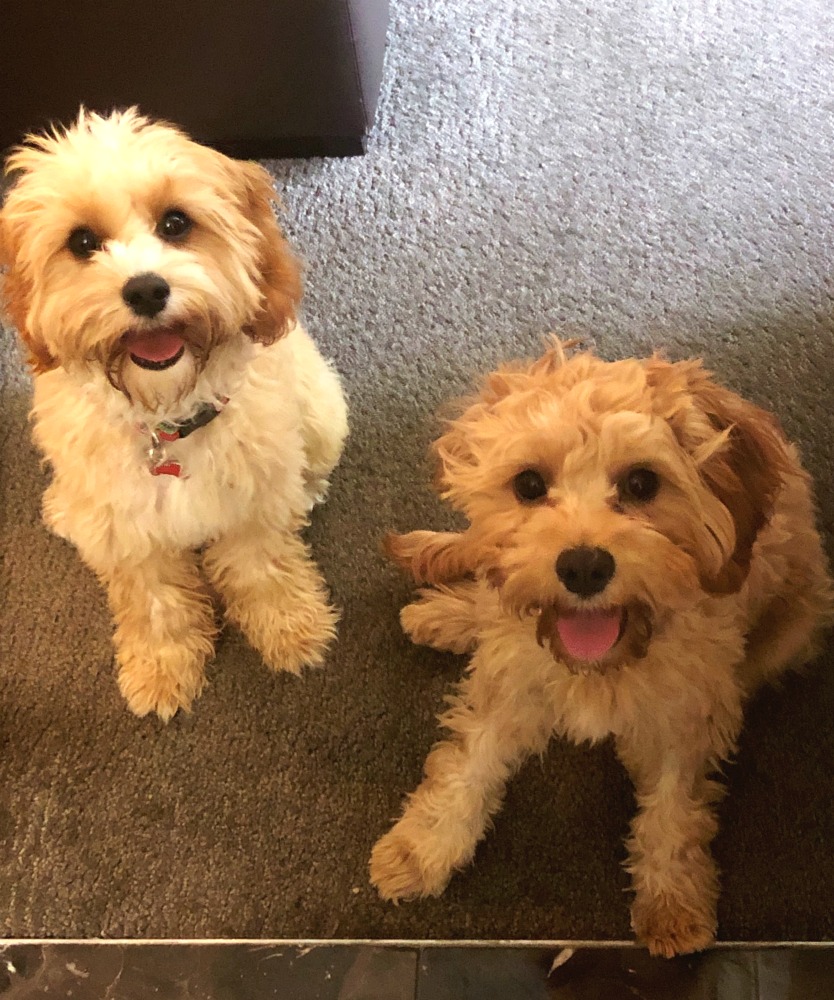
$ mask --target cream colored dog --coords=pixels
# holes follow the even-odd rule
[[[704,948],[716,934],[717,872],[709,850],[716,828],[714,806],[722,791],[714,775],[733,752],[746,700],[759,684],[814,655],[821,627],[831,620],[832,590],[817,530],[808,477],[771,416],[714,383],[698,362],[669,363],[657,358],[606,363],[585,352],[569,358],[558,342],[536,364],[496,372],[437,443],[440,493],[469,518],[470,528],[460,534],[419,531],[390,539],[391,553],[422,582],[434,584],[402,612],[403,627],[415,642],[454,652],[473,651],[467,679],[441,721],[452,737],[436,746],[426,762],[424,781],[408,800],[403,816],[373,849],[370,878],[386,900],[441,894],[453,872],[468,863],[502,799],[506,782],[526,756],[542,752],[554,732],[578,741],[612,738],[635,785],[639,809],[627,845],[635,895],[631,913],[634,931],[653,953],[669,956]]]
[[[299,533],[314,502],[322,496],[346,435],[346,406],[337,376],[294,318],[301,291],[298,267],[274,222],[271,177],[255,163],[238,162],[197,144],[169,125],[148,121],[134,109],[104,117],[84,112],[69,130],[29,138],[7,161],[11,187],[0,216],[7,311],[29,351],[35,376],[34,437],[55,474],[44,501],[45,521],[56,533],[72,542],[106,586],[117,626],[115,635],[120,687],[132,712],[170,718],[200,693],[216,629],[208,582],[222,597],[228,617],[236,622],[272,668],[293,671],[321,663],[336,622],[323,581]]]

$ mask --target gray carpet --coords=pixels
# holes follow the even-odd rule
[[[5,935],[530,938],[621,938],[629,936],[622,841],[632,807],[630,790],[609,749],[559,745],[521,772],[474,867],[454,880],[444,898],[394,908],[377,901],[366,880],[367,853],[415,782],[436,732],[433,717],[463,661],[410,647],[398,632],[397,615],[409,586],[378,552],[384,530],[445,525],[449,518],[429,493],[426,455],[437,405],[501,359],[536,351],[545,332],[561,325],[580,330],[610,359],[662,346],[672,356],[703,355],[727,383],[778,412],[818,480],[823,524],[832,538],[831,382],[834,352],[832,163],[834,159],[834,11],[829,0],[598,0],[394,0],[385,86],[377,128],[363,160],[271,163],[286,201],[286,231],[308,263],[305,319],[345,377],[352,404],[352,435],[327,505],[316,513],[309,535],[345,617],[327,669],[299,679],[271,675],[234,631],[224,632],[206,692],[192,713],[167,726],[129,716],[115,687],[106,601],[73,551],[40,526],[37,506],[46,478],[28,441],[26,380],[12,347],[6,350],[0,430],[2,497],[0,661],[0,928]],[[727,939],[818,939],[834,936],[833,691],[831,650],[815,669],[756,700],[730,782],[716,853],[724,871],[720,934]]]

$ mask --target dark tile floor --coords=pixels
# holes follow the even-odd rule
[[[58,943],[0,942],[0,995],[5,1000],[66,997],[75,1000],[371,1000],[827,1000],[834,997],[834,947],[717,948],[701,955],[669,961],[650,959],[642,949],[615,946],[550,949],[535,947],[416,947],[375,944],[198,943]]]

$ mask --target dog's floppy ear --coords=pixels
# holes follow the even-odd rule
[[[277,200],[269,173],[257,163],[246,161],[235,161],[242,189],[243,211],[259,232],[259,261],[263,299],[263,310],[247,332],[256,341],[266,344],[273,343],[290,329],[296,318],[296,309],[302,294],[300,267],[279,229],[272,209]]]
[[[719,573],[702,579],[702,585],[709,593],[724,594],[738,592],[748,575],[755,539],[772,514],[774,501],[792,467],[786,451],[786,442],[778,422],[773,415],[714,382],[700,362],[670,363],[654,357],[647,365],[647,382],[657,390],[663,402],[664,415],[682,445],[695,458],[702,480],[731,515],[735,531],[735,548]]]
[[[36,374],[55,368],[58,364],[43,342],[30,331],[27,320],[32,291],[31,279],[27,277],[18,260],[19,250],[7,197],[15,179],[15,174],[9,174],[3,190],[3,204],[0,210],[0,300],[3,304],[3,311],[8,320],[16,329],[28,353],[29,364]]]

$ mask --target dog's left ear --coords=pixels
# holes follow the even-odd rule
[[[302,295],[302,287],[300,267],[278,227],[273,210],[277,200],[269,173],[256,163],[248,161],[235,161],[242,192],[243,212],[259,232],[259,261],[263,299],[263,310],[247,332],[255,341],[266,344],[273,343],[287,332],[296,321],[296,310]]]
[[[660,410],[681,444],[694,457],[703,481],[730,514],[735,530],[735,548],[718,574],[701,580],[704,589],[715,594],[735,593],[741,588],[749,572],[753,545],[758,534],[771,517],[775,498],[793,467],[789,460],[786,441],[776,417],[716,383],[698,361],[671,363],[654,357],[646,366],[647,383],[655,389]]]

